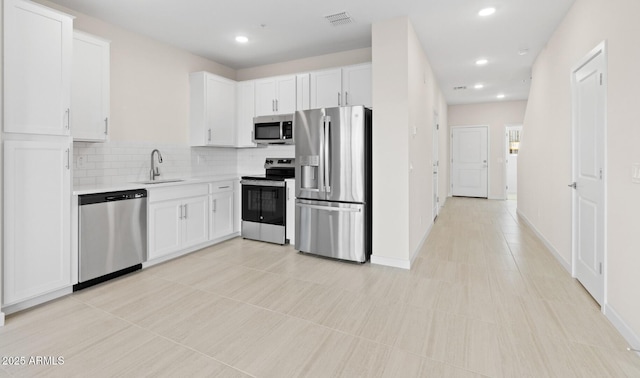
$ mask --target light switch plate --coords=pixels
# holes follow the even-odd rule
[[[85,168],[86,158],[85,156],[78,156],[76,162],[76,166],[78,169],[82,169]]]

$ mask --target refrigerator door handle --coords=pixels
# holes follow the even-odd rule
[[[330,171],[331,159],[330,154],[331,150],[330,141],[331,141],[330,134],[330,130],[331,122],[330,117],[327,116],[323,125],[324,131],[324,181],[324,189],[327,193],[331,192],[330,175]]]
[[[360,208],[356,208],[348,207],[350,208],[326,206],[316,205],[315,205],[300,203],[296,203],[296,207],[301,207],[319,210],[329,211],[340,212],[360,212],[363,210]]]

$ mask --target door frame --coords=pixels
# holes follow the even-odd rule
[[[432,138],[433,136],[432,145],[432,149],[434,146],[436,151],[432,151],[432,160],[433,158],[434,152],[437,152],[436,169],[436,173],[432,175],[432,180],[435,175],[435,182],[432,182],[432,187],[434,191],[433,195],[436,199],[436,203],[432,205],[432,212],[435,207],[435,215],[433,218],[434,222],[439,214],[440,210],[439,195],[439,183],[440,179],[439,174],[440,170],[439,159],[440,153],[439,138],[440,134],[439,123],[439,115],[437,111],[434,111],[433,118],[434,125],[433,123]],[[432,164],[433,166],[433,159]]]
[[[507,163],[509,146],[509,136],[508,134],[509,128],[519,127],[521,132],[520,138],[522,139],[523,124],[519,123],[517,124],[505,124],[504,128],[505,132],[504,144],[503,148],[504,162],[504,176],[503,174],[504,182],[503,180],[504,199],[507,200],[508,198],[508,192],[507,187],[508,181],[507,179],[508,167]]]
[[[603,62],[603,69],[604,103],[603,110],[604,114],[603,131],[604,136],[603,141],[603,172],[602,176],[603,188],[603,246],[603,260],[602,264],[603,296],[600,311],[604,313],[607,302],[608,250],[607,246],[608,236],[608,203],[607,199],[608,195],[608,187],[607,183],[608,171],[608,73],[608,45],[606,40],[601,42],[594,48],[575,65],[572,68],[570,73],[571,87],[571,99],[572,109],[571,150],[572,182],[576,181],[577,174],[574,156],[577,146],[577,97],[576,99],[577,84],[575,78],[575,73],[581,69],[587,63],[600,54],[604,57]],[[572,252],[571,267],[571,273],[572,277],[577,279],[576,275],[577,253],[576,239],[577,235],[575,209],[577,198],[575,190],[572,190],[571,201],[571,218],[572,224],[571,247]]]
[[[449,197],[453,196],[453,191],[452,191],[454,179],[453,178],[454,171],[453,168],[453,142],[452,144],[453,134],[455,129],[472,128],[477,128],[481,127],[486,128],[487,132],[487,197],[484,199],[490,199],[491,179],[490,181],[491,173],[491,166],[490,162],[491,150],[491,143],[490,145],[491,137],[491,128],[487,125],[459,125],[457,126],[450,126],[449,145],[449,172],[450,176],[449,189]]]

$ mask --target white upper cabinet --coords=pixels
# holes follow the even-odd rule
[[[237,83],[237,100],[236,133],[236,147],[256,147],[256,144],[252,142],[253,126],[253,118],[255,115],[255,81],[244,81]]]
[[[197,72],[190,74],[190,145],[195,146],[235,146],[236,122],[236,82],[207,72]]]
[[[55,135],[70,135],[70,77],[71,73],[73,26],[72,17],[29,1],[15,0],[4,0],[4,132]]]
[[[335,69],[312,72],[310,78],[310,102],[311,108],[317,108],[356,105],[364,105],[368,107],[372,106],[371,73],[371,64],[369,63]]]
[[[304,74],[298,74],[296,77],[296,99],[296,110],[306,110],[310,109],[310,76],[309,72]]]
[[[340,68],[335,69],[313,72],[310,74],[311,78],[310,89],[311,93],[310,98],[311,108],[319,108],[340,106],[342,93],[342,73]]]
[[[256,116],[280,114],[287,114],[295,112],[296,108],[296,75],[291,75],[258,80],[255,83],[255,108]]]
[[[73,139],[81,141],[107,141],[109,128],[110,80],[110,42],[83,32],[74,31],[71,90],[71,126]]]
[[[344,94],[343,105],[363,105],[367,107],[372,107],[372,73],[371,64],[370,63],[345,67],[342,70],[342,87]]]

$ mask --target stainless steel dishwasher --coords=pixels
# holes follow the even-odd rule
[[[147,251],[147,193],[145,189],[91,194],[79,196],[79,283],[73,286],[75,291],[139,269],[146,259]]]

